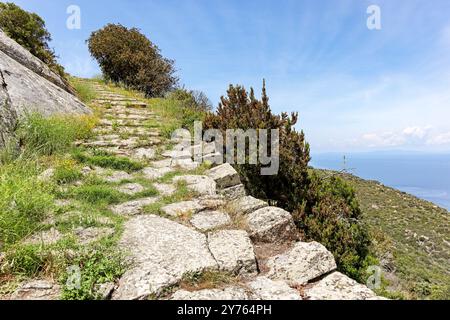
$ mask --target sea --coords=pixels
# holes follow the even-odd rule
[[[367,152],[363,153],[322,153],[312,154],[311,166],[320,169],[341,170],[345,170],[363,179],[374,180],[378,181],[385,185],[408,193],[420,198],[431,202],[450,211],[450,154],[431,154],[411,152]]]

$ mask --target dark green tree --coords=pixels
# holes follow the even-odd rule
[[[129,29],[119,24],[109,24],[100,30],[93,32],[88,40],[89,50],[91,54],[98,62],[106,79],[117,83],[121,83],[131,88],[143,91],[147,96],[152,97],[162,96],[166,93],[174,88],[178,80],[175,76],[174,61],[164,58],[161,54],[159,48],[137,29],[133,28]]]
[[[298,114],[294,113],[290,116],[285,113],[278,115],[273,114],[269,105],[269,101],[264,82],[261,100],[256,99],[252,88],[249,94],[242,86],[230,86],[226,97],[222,97],[216,113],[210,113],[206,116],[205,125],[206,129],[219,129],[225,137],[226,129],[279,129],[279,157],[280,167],[277,175],[261,176],[261,165],[236,165],[235,167],[240,174],[248,192],[255,197],[267,200],[272,204],[280,207],[292,213],[297,226],[305,240],[315,240],[325,245],[334,255],[338,264],[339,270],[358,280],[363,280],[364,268],[369,260],[370,239],[366,227],[360,222],[361,212],[353,189],[336,176],[326,177],[317,173],[308,166],[310,159],[310,149],[303,132],[295,129],[298,119]],[[248,160],[248,149],[246,153]]]
[[[63,68],[57,63],[54,51],[49,47],[49,43],[51,40],[51,35],[46,28],[44,20],[39,16],[37,14],[28,12],[13,3],[0,3],[0,27],[7,35],[29,51],[32,54],[48,65],[51,69],[60,75],[65,76]]]

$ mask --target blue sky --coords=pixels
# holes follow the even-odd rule
[[[204,91],[215,104],[225,92],[229,83],[240,84],[260,90],[263,77],[266,81],[273,112],[297,111],[301,114],[299,128],[304,129],[314,152],[338,151],[343,152],[397,149],[427,151],[450,151],[450,0],[425,1],[421,0],[315,0],[268,1],[202,0],[94,0],[18,0],[13,2],[42,16],[53,36],[52,44],[66,70],[75,75],[89,77],[100,73],[97,65],[90,58],[85,41],[91,32],[110,22],[138,28],[159,46],[165,56],[175,60],[181,82],[190,88]],[[382,30],[368,30],[366,8],[373,3],[381,8]],[[69,5],[78,5],[81,9],[81,30],[66,29],[66,10]]]

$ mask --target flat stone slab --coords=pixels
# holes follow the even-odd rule
[[[144,207],[152,204],[157,202],[160,199],[156,197],[150,197],[152,198],[147,198],[131,201],[117,205],[114,206],[110,209],[115,213],[121,215],[131,216],[141,214]]]
[[[85,228],[79,227],[74,230],[74,233],[77,238],[78,242],[81,244],[86,245],[99,240],[105,237],[107,237],[113,235],[115,231],[113,228],[101,227],[99,228],[95,227]]]
[[[246,192],[245,188],[243,184],[240,184],[235,186],[220,190],[219,193],[225,197],[229,200],[235,200],[246,196]]]
[[[170,167],[163,167],[159,168],[149,167],[142,170],[142,171],[146,179],[153,180],[155,180],[163,177],[167,174],[174,171],[174,169]]]
[[[193,226],[199,230],[204,232],[225,226],[230,224],[231,220],[228,214],[223,212],[217,211],[203,211],[194,215],[190,221]]]
[[[174,182],[184,181],[189,189],[193,191],[202,196],[207,195],[216,195],[216,183],[212,179],[207,176],[191,175],[186,175],[184,176],[179,176],[174,178],[173,181]]]
[[[142,192],[146,189],[143,186],[137,183],[130,183],[119,186],[117,189],[120,192],[129,195],[134,195],[138,193]]]
[[[10,295],[9,299],[12,300],[59,300],[61,293],[61,289],[59,285],[47,280],[32,280],[32,281],[24,283],[12,294]]]
[[[233,273],[237,275],[251,275],[257,273],[257,264],[252,243],[246,231],[240,230],[224,230],[208,234],[208,239],[209,249],[217,262],[220,270]]]
[[[206,301],[210,300],[223,301],[236,301],[249,300],[249,296],[246,291],[242,288],[236,287],[228,287],[230,288],[218,289],[210,289],[191,292],[184,290],[180,290],[174,293],[171,300],[185,301],[200,300]]]
[[[190,159],[173,159],[171,163],[171,166],[177,168],[181,168],[179,169],[190,171],[188,170],[193,170],[199,167],[200,165],[200,164]]]
[[[121,171],[116,171],[112,173],[105,176],[104,179],[106,181],[112,183],[119,183],[126,180],[130,180],[134,178],[129,174],[127,172]]]
[[[182,151],[176,150],[169,150],[171,151],[166,151],[162,153],[162,156],[165,157],[173,159],[191,159],[191,154],[190,150],[180,150]]]
[[[156,156],[156,151],[152,148],[138,148],[133,151],[131,157],[132,155],[132,158],[140,160],[150,160],[155,158]]]
[[[161,210],[167,215],[173,217],[177,217],[196,214],[197,213],[207,208],[205,206],[200,204],[199,201],[184,201],[182,202],[174,203],[163,207]]]
[[[256,242],[277,242],[289,240],[295,238],[296,228],[292,217],[290,213],[282,209],[275,207],[265,207],[254,212],[248,215],[247,220],[248,227],[252,240]]]
[[[309,300],[369,300],[376,299],[377,297],[375,293],[367,287],[344,275],[338,272],[334,272],[315,284],[310,288],[305,290],[305,294]]]
[[[57,229],[53,228],[49,230],[38,232],[32,235],[24,241],[25,244],[38,245],[51,245],[56,243],[63,238],[63,236]]]
[[[171,167],[172,159],[163,159],[165,160],[153,161],[150,165],[154,168],[159,168],[157,169],[164,168],[169,168]]]
[[[162,197],[163,196],[169,196],[175,193],[177,189],[174,185],[170,184],[164,184],[154,183],[153,185]]]
[[[270,279],[287,281],[289,285],[294,286],[304,285],[310,281],[333,271],[337,268],[333,255],[322,245],[316,242],[305,243],[303,242],[298,242],[291,249],[284,253],[268,260],[267,265],[269,271],[267,275]]]
[[[159,294],[165,288],[181,280],[186,273],[198,272],[217,269],[217,264],[208,249],[206,236],[192,229],[167,219],[152,215],[135,217],[126,222],[124,226],[124,232],[119,243],[120,248],[129,254],[129,258],[134,268],[125,273],[120,280],[118,288],[113,295],[114,299],[134,300],[147,298],[153,294]]]
[[[213,168],[208,171],[207,175],[215,181],[219,189],[223,189],[235,186],[241,184],[239,175],[235,169],[229,164],[224,164]]]
[[[259,277],[246,285],[251,289],[253,294],[253,298],[260,300],[280,300],[284,301],[291,300],[302,300],[302,298],[298,291],[288,286],[285,282],[281,281],[274,281],[266,277]]]
[[[231,209],[236,213],[244,215],[247,215],[255,211],[269,206],[268,203],[262,200],[257,199],[251,196],[247,196],[240,198],[233,201],[230,205]]]

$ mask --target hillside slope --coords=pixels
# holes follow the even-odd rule
[[[408,299],[450,299],[450,213],[434,204],[397,190],[385,186],[375,181],[364,180],[350,174],[334,173],[340,175],[356,189],[358,198],[364,216],[364,220],[369,226],[374,239],[374,246],[383,269],[386,282],[386,293]]]

